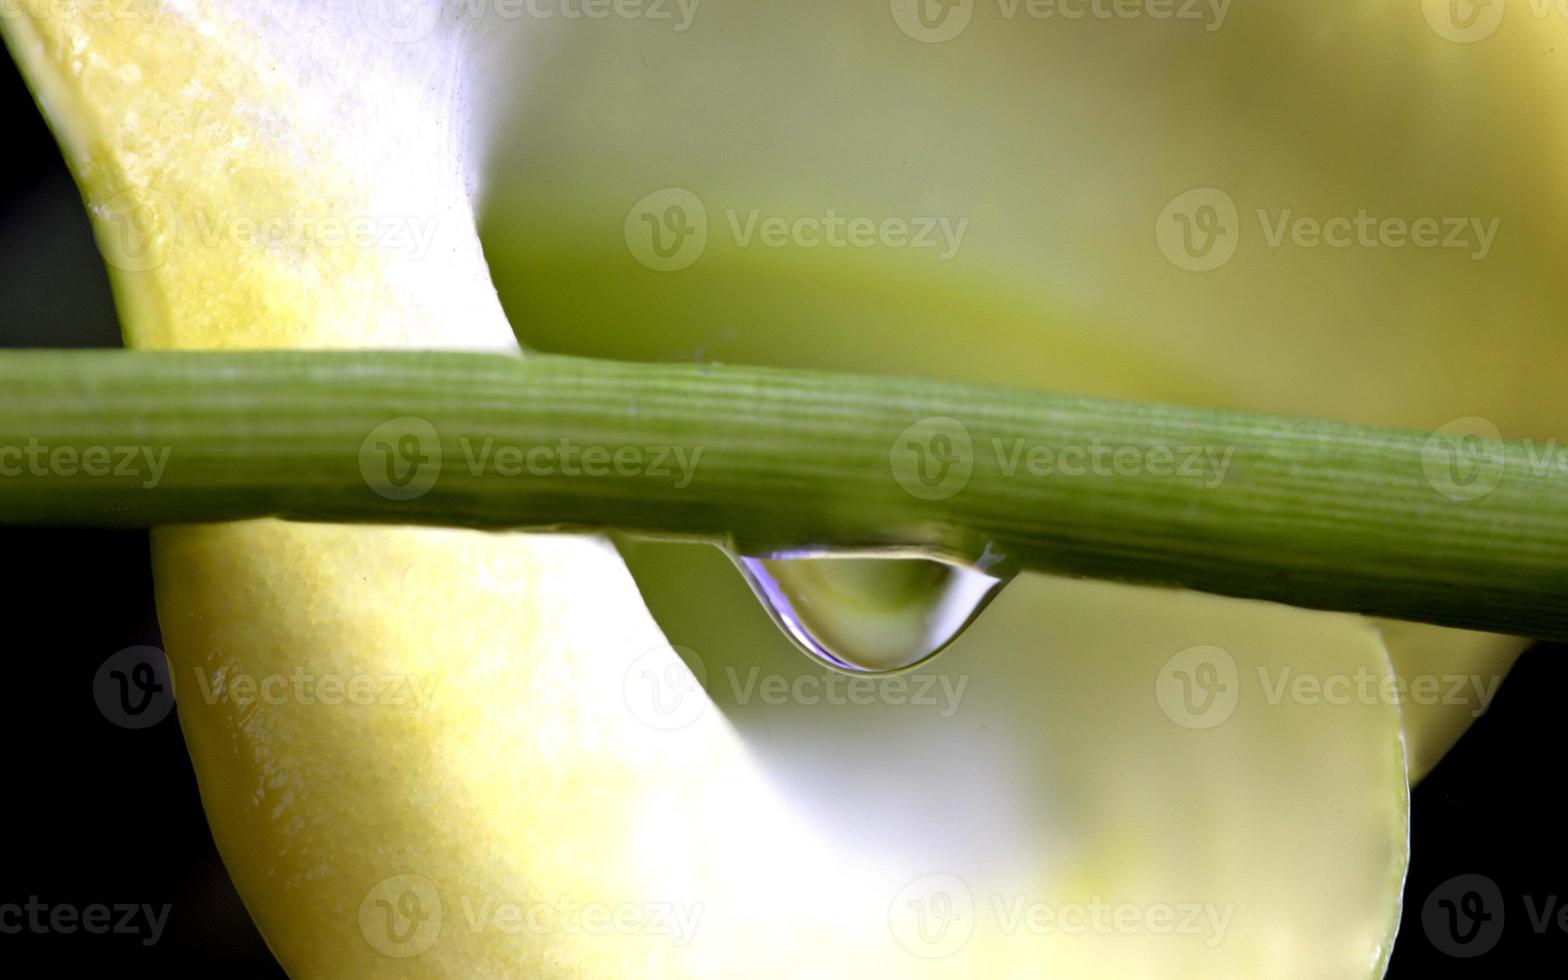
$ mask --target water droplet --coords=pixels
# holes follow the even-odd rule
[[[771,554],[763,557],[731,556],[776,623],[809,656],[837,670],[862,674],[892,673],[917,666],[939,653],[963,632],[1009,580],[988,562],[974,568],[926,557],[813,551]]]

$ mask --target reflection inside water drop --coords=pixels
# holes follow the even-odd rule
[[[908,669],[928,660],[957,638],[1010,579],[978,569],[921,557],[826,553],[731,557],[779,627],[810,656],[837,670],[874,675]]]

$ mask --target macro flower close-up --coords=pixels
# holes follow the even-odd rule
[[[1531,0],[252,0],[0,0],[0,32],[19,76],[9,130],[39,165],[0,205],[0,296],[0,547],[15,556],[17,645],[64,672],[16,685],[7,741],[41,753],[12,783],[30,811],[7,819],[16,866],[0,877],[0,958],[148,972],[337,978],[1344,978],[1547,975],[1568,934],[1560,833],[1550,815],[1561,644],[1568,640],[1568,115],[1568,11]],[[81,768],[114,757],[164,771],[168,793],[119,789]],[[1454,834],[1413,837],[1427,799]],[[49,797],[68,768],[81,796]],[[64,876],[65,850],[97,868]]]

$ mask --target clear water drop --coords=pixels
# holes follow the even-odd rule
[[[860,674],[883,674],[906,670],[929,660],[956,639],[1010,580],[984,560],[975,568],[930,558],[818,551],[783,553],[757,557],[731,554],[743,575],[779,627],[809,656],[836,670]]]

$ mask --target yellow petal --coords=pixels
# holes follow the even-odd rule
[[[718,718],[695,730],[687,749],[648,747],[616,688],[619,728],[576,700],[583,676],[608,671],[617,678],[645,650],[656,668],[680,666],[661,642],[617,556],[595,540],[262,523],[159,530],[154,537],[160,616],[181,697],[180,714],[216,839],[244,899],[284,967],[297,976],[546,974],[579,961],[578,975],[625,975],[632,953],[582,953],[594,936],[463,929],[456,903],[440,942],[409,961],[372,917],[382,894],[399,901],[409,880],[436,881],[454,903],[571,899],[614,904],[644,893],[632,868],[623,879],[576,855],[560,824],[588,832],[596,810],[626,833],[646,794],[680,794],[689,773],[745,771],[748,759]],[[474,236],[462,160],[463,39],[442,33],[412,48],[376,41],[336,12],[309,3],[238,6],[171,4],[152,22],[81,11],[4,20],[8,43],[27,71],[85,192],[133,347],[428,346],[515,349]],[[639,839],[594,835],[594,852],[616,860]],[[367,706],[343,693],[366,683],[376,690]]]
[[[1402,713],[1412,783],[1424,778],[1487,707],[1512,666],[1529,643],[1517,638],[1454,630],[1429,625],[1384,620],[1378,622],[1397,676],[1403,682]]]

